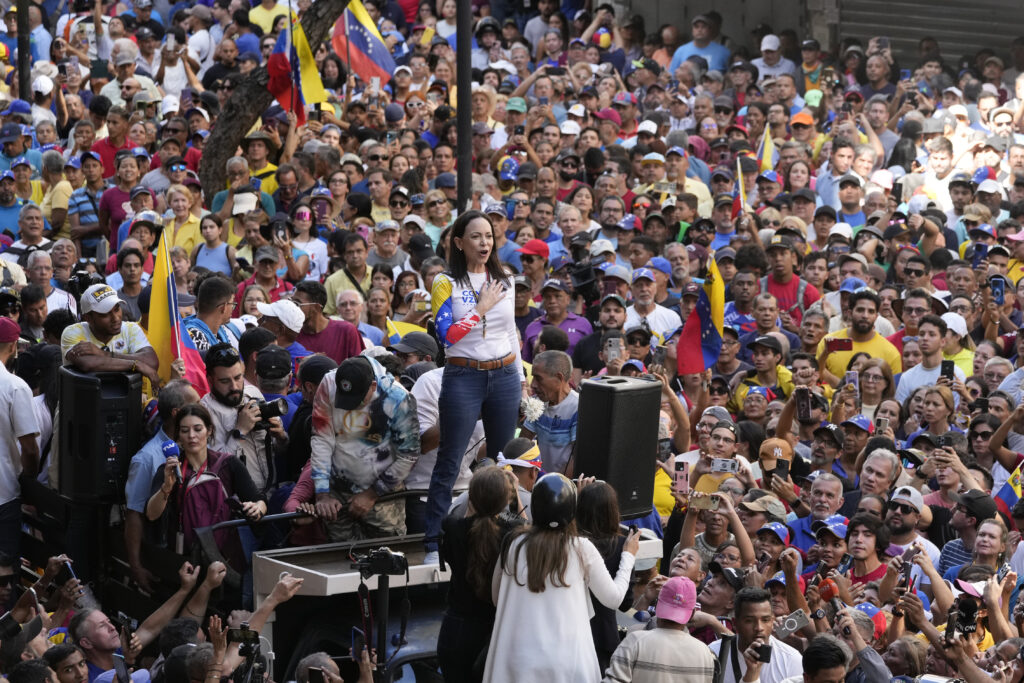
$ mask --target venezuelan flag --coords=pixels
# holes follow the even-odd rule
[[[774,169],[778,162],[779,154],[769,133],[769,127],[766,126],[759,145],[757,153],[757,158],[759,165],[759,171],[762,172]]]
[[[1010,476],[1006,482],[999,490],[994,497],[997,501],[1002,500],[1006,505],[1010,510],[1022,498],[1021,477],[1021,471],[1019,465]]]
[[[289,30],[282,31],[268,60],[267,65],[269,79],[268,89],[283,108],[294,113],[300,126],[306,122],[305,110],[307,105],[325,102],[327,98],[315,61],[301,25],[296,16],[292,13]]]
[[[161,237],[155,257],[147,335],[159,359],[159,373],[162,381],[167,382],[170,378],[171,363],[180,357],[185,362],[185,377],[201,396],[209,392],[205,364],[197,349],[184,328],[178,311],[177,294],[166,241],[167,235],[166,231]]]
[[[380,78],[382,84],[388,83],[397,67],[392,56],[376,26],[360,0],[352,0],[334,27],[332,34],[332,45],[337,55],[344,60],[351,59],[349,67],[365,83],[369,83],[371,78],[375,76]]]
[[[677,345],[677,371],[679,375],[699,373],[714,365],[720,356],[724,334],[724,282],[713,258],[709,262],[707,276],[703,284],[696,307],[686,320]]]

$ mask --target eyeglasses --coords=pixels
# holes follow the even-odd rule
[[[371,161],[388,161],[390,156],[386,155],[369,155],[368,159]]]
[[[540,260],[540,257],[531,255],[523,255],[520,259],[521,263],[529,264],[535,261]]]
[[[183,164],[174,164],[169,167],[171,172],[183,172],[187,170],[187,166]]]
[[[221,364],[228,365],[241,362],[241,358],[233,348],[223,348],[221,349],[215,349],[207,353],[207,357],[206,361],[208,366],[212,364],[216,365]]]
[[[300,210],[295,213],[294,218],[298,220],[302,220],[306,221],[311,220],[312,216],[311,212],[308,210]]]
[[[645,346],[650,343],[638,338],[634,338],[626,341],[629,346]]]
[[[871,382],[877,382],[882,381],[885,379],[883,375],[879,374],[878,375],[872,374],[863,374],[861,377],[862,381]]]
[[[732,114],[732,108],[721,107],[714,107],[714,113],[719,114]]]
[[[734,346],[739,344],[739,341],[734,339],[728,338],[723,340],[722,345],[725,346]]]
[[[175,128],[168,127],[164,129],[166,133],[177,134],[185,132],[184,128],[180,128],[174,127]]]
[[[919,315],[923,315],[928,313],[929,309],[922,307],[904,307],[904,314]],[[913,337],[912,340],[917,341],[918,337]],[[904,342],[911,338],[904,337]]]
[[[898,510],[905,515],[919,512],[918,510],[910,505],[900,503],[896,501],[893,501],[888,504],[888,508],[890,511],[894,511]]]

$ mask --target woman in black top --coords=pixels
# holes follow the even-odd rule
[[[620,513],[615,490],[607,483],[599,481],[585,484],[580,492],[577,507],[577,522],[580,535],[589,538],[601,554],[610,574],[614,576],[618,569],[626,538],[620,532]],[[602,672],[608,668],[611,656],[620,642],[615,611],[605,606],[592,597],[594,613],[590,623],[598,658]],[[622,608],[629,606],[631,593],[627,592]]]
[[[481,681],[487,646],[489,642],[495,617],[495,607],[491,600],[491,580],[503,540],[522,521],[509,514],[509,504],[516,499],[515,485],[509,474],[496,467],[487,467],[475,473],[469,485],[469,514],[463,518],[448,516],[442,524],[441,557],[450,565],[451,573],[448,595],[448,608],[440,630],[437,649],[440,664],[446,683]]]

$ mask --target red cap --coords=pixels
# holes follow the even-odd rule
[[[19,339],[21,332],[20,326],[13,319],[6,317],[0,317],[0,343],[8,343],[15,342]]]
[[[549,258],[550,253],[550,249],[547,243],[543,240],[534,238],[528,241],[525,245],[515,251],[524,254],[540,256],[546,259]]]

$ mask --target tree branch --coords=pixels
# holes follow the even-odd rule
[[[236,88],[223,108],[203,150],[200,177],[206,199],[210,202],[217,192],[227,188],[226,163],[229,158],[235,155],[246,134],[275,99],[267,89],[269,78],[265,66],[252,71]],[[328,37],[335,23],[348,5],[349,0],[317,0],[304,14],[300,22],[312,52]]]

